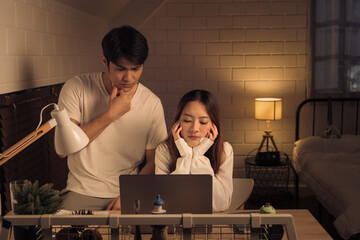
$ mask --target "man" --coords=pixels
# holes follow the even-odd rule
[[[93,73],[76,76],[65,83],[59,97],[59,106],[66,109],[71,120],[81,127],[90,139],[89,144],[82,150],[68,156],[69,173],[66,188],[63,195],[63,209],[90,209],[94,210],[111,209],[120,209],[119,186],[119,174],[137,174],[139,165],[145,154],[147,162],[139,174],[154,174],[154,158],[156,146],[167,137],[163,108],[160,99],[147,88],[138,82],[143,71],[144,63],[148,55],[148,45],[145,37],[135,29],[129,26],[123,26],[112,30],[102,40],[103,55],[102,59],[106,72]]]

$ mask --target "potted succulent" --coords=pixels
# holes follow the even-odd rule
[[[51,183],[47,183],[39,187],[38,181],[32,182],[25,180],[23,185],[21,188],[16,186],[13,191],[13,195],[15,202],[13,211],[15,215],[32,215],[51,214],[55,213],[60,209],[61,203],[61,197],[59,196],[60,192],[52,188],[53,185]],[[39,239],[39,233],[42,228],[35,226],[15,226],[14,229],[14,236],[16,240],[27,239],[25,240]]]

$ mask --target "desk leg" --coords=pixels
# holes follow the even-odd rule
[[[52,229],[51,227],[49,228],[43,228],[43,239],[46,240],[52,240]]]
[[[183,228],[183,240],[191,240],[191,235],[192,229],[190,228]]]
[[[11,235],[11,222],[8,221],[4,219],[0,220],[2,221],[2,226],[0,230],[0,240],[9,240]]]
[[[295,200],[296,208],[299,208],[299,178],[298,174],[294,171],[295,177]]]
[[[111,228],[111,240],[119,240],[119,229],[117,228]]]
[[[250,239],[253,240],[258,240],[260,239],[261,229],[262,228],[251,228],[251,232]]]

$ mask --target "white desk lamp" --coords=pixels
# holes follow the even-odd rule
[[[26,148],[38,139],[49,131],[56,126],[55,131],[55,150],[58,155],[66,155],[77,152],[83,148],[88,144],[89,140],[87,136],[81,129],[81,128],[71,121],[65,109],[59,110],[59,107],[54,103],[45,106],[41,111],[40,116],[40,121],[38,126],[35,131],[34,131],[22,139],[14,145],[0,154],[0,166],[5,163],[17,154]],[[54,105],[54,109],[51,113],[52,119],[42,125],[42,113],[44,109],[50,105]],[[0,202],[0,216],[1,214],[1,200]]]

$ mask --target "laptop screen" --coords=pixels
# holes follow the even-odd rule
[[[122,175],[119,177],[120,181],[120,188],[121,210],[122,214],[134,214],[135,212],[134,204],[136,200],[140,200],[140,209],[139,213],[144,214],[150,214],[154,208],[154,202],[158,193],[165,203],[163,207],[168,214],[184,213],[207,214],[212,213],[212,175]]]

